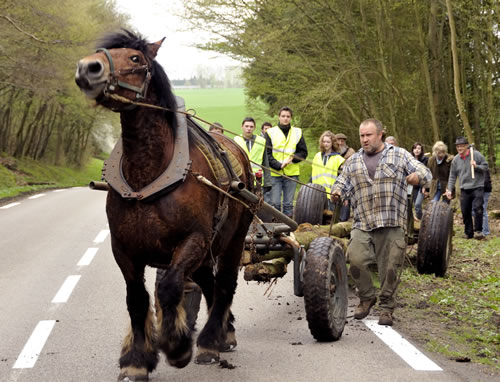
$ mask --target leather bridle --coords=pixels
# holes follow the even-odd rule
[[[119,70],[115,72],[115,70],[112,57],[108,49],[104,48],[98,48],[95,52],[103,52],[106,56],[108,60],[110,68],[110,79],[104,91],[106,97],[110,94],[115,92],[118,87],[133,91],[135,94],[135,99],[138,100],[145,99],[151,77],[150,67],[146,64],[135,68],[128,68]],[[137,87],[129,84],[118,79],[118,75],[126,75],[131,74],[140,73],[145,72],[146,73],[144,81],[141,87]]]

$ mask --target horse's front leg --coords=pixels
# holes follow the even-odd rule
[[[184,367],[190,362],[192,355],[192,335],[191,330],[183,304],[185,276],[198,267],[203,259],[208,243],[205,237],[200,233],[193,233],[178,246],[174,252],[171,264],[167,270],[157,273],[157,288],[156,292],[157,304],[157,319],[160,326],[160,336],[158,344],[160,348],[166,355],[170,365],[180,368]]]
[[[124,340],[122,347],[120,361],[120,370],[119,381],[142,381],[148,379],[148,373],[154,370],[157,365],[159,358],[155,345],[155,327],[154,318],[150,304],[149,294],[145,288],[144,281],[144,265],[140,266],[135,266],[130,262],[123,262],[122,260],[119,264],[126,281],[127,293],[127,305],[131,321],[131,328]]]
[[[219,361],[219,351],[231,351],[236,345],[236,341],[235,330],[233,325],[234,317],[230,310],[237,284],[238,268],[244,243],[244,239],[248,225],[243,223],[240,225],[246,229],[239,228],[232,238],[219,254],[218,261],[217,272],[215,278],[215,284],[213,301],[210,307],[208,320],[206,324],[197,339],[198,350],[195,362],[201,364],[207,364],[214,363]]]

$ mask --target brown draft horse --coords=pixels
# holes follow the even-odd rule
[[[158,363],[158,349],[165,353],[170,364],[182,368],[190,362],[192,355],[192,325],[188,324],[183,303],[186,281],[193,279],[201,288],[208,305],[209,317],[197,340],[198,349],[195,362],[205,364],[219,361],[219,351],[228,350],[236,345],[230,308],[236,287],[239,262],[252,213],[237,201],[229,199],[228,218],[213,241],[214,221],[220,200],[226,196],[198,181],[192,173],[201,174],[216,185],[217,181],[206,158],[195,144],[195,138],[189,134],[189,153],[192,164],[186,179],[172,191],[151,201],[128,200],[112,189],[108,192],[106,210],[110,229],[113,254],[126,282],[127,296],[126,300],[131,322],[131,329],[124,341],[121,352],[119,381],[145,380]],[[169,165],[173,157],[174,141],[178,127],[176,113],[139,106],[133,107],[106,96],[111,92],[131,100],[140,98],[142,102],[176,110],[176,100],[171,90],[168,78],[160,65],[154,60],[163,40],[156,43],[147,43],[143,38],[123,29],[118,33],[102,38],[97,52],[80,60],[76,71],[76,83],[85,94],[102,106],[120,113],[123,148],[121,166],[122,175],[133,190],[141,190],[158,178]],[[253,187],[251,169],[247,158],[233,141],[220,134],[212,136],[235,156],[243,168],[241,180],[249,190]],[[156,281],[156,324],[144,280],[145,265],[162,269]]]

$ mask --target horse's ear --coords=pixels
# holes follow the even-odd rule
[[[154,58],[156,57],[158,51],[162,44],[165,39],[165,37],[160,40],[156,42],[149,44],[148,45],[148,52],[151,57]]]

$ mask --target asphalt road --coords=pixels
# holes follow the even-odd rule
[[[121,341],[129,323],[125,302],[125,285],[111,252],[104,207],[106,193],[82,188],[48,191],[0,207],[0,381],[115,381],[119,373],[118,362]],[[157,369],[149,376],[152,381],[337,381],[486,381],[490,377],[478,374],[474,365],[457,363],[435,355],[423,354],[404,339],[398,338],[397,320],[393,329],[377,326],[374,315],[360,322],[352,319],[352,312],[357,301],[355,297],[350,298],[349,317],[342,338],[335,343],[317,343],[309,333],[302,299],[293,295],[293,279],[288,274],[264,295],[269,285],[244,282],[241,276],[233,306],[238,344],[235,352],[221,354],[234,368],[222,368],[217,365],[202,366],[192,363],[183,369],[174,369],[167,364],[163,355]],[[148,269],[147,282],[149,290],[153,291],[154,269]],[[202,326],[206,318],[204,305],[198,320],[198,329]]]

